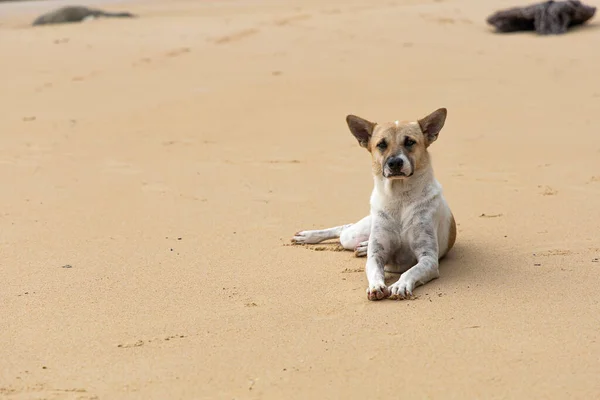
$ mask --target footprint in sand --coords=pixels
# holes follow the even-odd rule
[[[151,64],[153,60],[151,58],[147,57],[144,57],[140,59],[132,64],[132,66],[136,67],[140,65],[146,65]]]
[[[161,183],[156,182],[152,183],[148,182],[142,182],[142,190],[147,192],[164,193],[170,192],[171,189],[166,185]]]
[[[208,201],[208,199],[204,197],[186,194],[180,194],[179,197],[183,199],[197,201],[203,202],[204,203]]]
[[[35,88],[36,93],[37,92],[40,92],[46,89],[52,88],[54,83],[48,82],[42,85]]]
[[[183,47],[181,48],[175,49],[170,51],[165,54],[167,58],[168,57],[176,57],[190,52],[192,50],[191,49],[187,47]]]
[[[426,14],[420,14],[421,18],[427,21],[435,22],[442,25],[447,25],[459,23],[462,24],[467,24],[469,25],[474,23],[470,20],[466,18],[461,18],[443,17]]]
[[[574,254],[571,250],[557,249],[552,249],[546,251],[538,252],[534,253],[534,256],[540,256],[544,257],[555,256],[566,256]]]
[[[478,217],[485,218],[497,218],[503,216],[503,214],[502,213],[496,214],[487,214],[483,213]]]
[[[457,21],[455,19],[446,17],[439,17],[441,18],[436,18],[435,21],[441,24],[453,24]]]
[[[0,396],[8,396],[11,398],[19,399],[23,398],[64,399],[93,400],[99,399],[99,397],[90,393],[86,389],[80,388],[70,388],[58,389],[49,387],[44,384],[38,384],[22,387],[17,385],[17,386],[0,387]]]
[[[314,245],[298,244],[284,244],[284,246],[300,246],[305,248],[306,249],[314,251],[324,251],[341,252],[345,251],[344,247],[343,247],[339,244],[335,243],[331,243],[331,244]]]
[[[289,16],[291,17],[286,17],[279,19],[273,21],[273,24],[277,26],[283,26],[288,25],[293,22],[309,19],[311,18],[311,14],[299,14],[301,15]]]
[[[251,28],[247,29],[233,33],[232,34],[215,38],[212,41],[217,44],[225,44],[238,41],[253,35],[259,33],[259,29]]]
[[[90,72],[89,74],[76,76],[72,78],[72,81],[78,82],[79,81],[83,81],[98,75],[98,72]]]
[[[140,347],[149,344],[155,344],[167,342],[180,339],[186,338],[186,335],[171,335],[167,336],[163,336],[157,337],[151,339],[143,340],[138,340],[134,342],[122,343],[117,345],[118,348],[131,348]]]
[[[558,194],[558,191],[549,186],[541,187],[543,186],[538,186],[539,188],[543,188],[543,190],[541,194],[544,196],[550,196]]]
[[[177,48],[169,51],[164,54],[164,57],[169,58],[178,57],[180,56],[191,52],[191,49],[188,47],[180,47],[182,48]],[[151,64],[154,60],[152,58],[148,57],[143,57],[138,60],[132,63],[132,66],[136,67],[138,66]]]
[[[141,173],[141,170],[137,169],[131,164],[114,160],[105,160],[104,170],[107,172],[120,174],[127,175],[132,175]]]
[[[301,161],[296,159],[291,159],[293,160],[271,160],[265,161],[265,163],[272,164],[297,164],[301,163]]]

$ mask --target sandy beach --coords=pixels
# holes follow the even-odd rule
[[[33,18],[66,2],[0,3],[0,182],[0,398],[15,399],[476,399],[600,399],[600,137],[599,18],[562,36],[542,37],[529,33],[498,35],[484,21],[494,10],[524,3],[503,0],[247,1],[150,0],[127,2],[79,2],[140,15],[134,20],[105,19],[59,26],[29,27]],[[369,154],[358,146],[345,124],[347,113],[376,121],[415,120],[440,107],[448,108],[446,125],[431,150],[435,172],[459,225],[456,246],[440,266],[441,277],[415,290],[416,300],[369,302],[363,260],[335,245],[291,246],[293,232],[355,222],[368,213],[372,183]]]

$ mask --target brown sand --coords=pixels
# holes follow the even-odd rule
[[[499,0],[393,1],[161,1],[105,6],[140,13],[138,20],[109,20],[34,29],[26,25],[49,5],[21,7],[3,4],[0,22],[0,135],[0,176],[3,186],[0,202],[0,397],[11,399],[146,399],[491,398],[600,398],[600,238],[599,29],[593,24],[560,37],[542,38],[531,34],[493,35],[483,21],[490,12],[514,3]],[[441,266],[441,278],[416,290],[417,300],[367,302],[363,262],[349,252],[321,251],[287,245],[295,230],[354,222],[367,213],[371,183],[368,154],[357,145],[343,121],[348,112],[379,121],[422,117],[440,106],[450,110],[446,126],[432,148],[434,167],[459,224],[458,244]]]

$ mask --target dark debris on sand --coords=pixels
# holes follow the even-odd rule
[[[595,14],[596,8],[592,6],[588,6],[577,0],[557,1],[552,0],[523,7],[515,7],[499,11],[493,14],[487,18],[487,23],[495,27],[497,31],[502,33],[522,31],[534,31],[538,34],[543,35],[557,35],[566,33],[569,28],[583,24],[591,19]]]

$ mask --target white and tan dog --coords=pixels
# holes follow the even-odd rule
[[[447,110],[442,108],[415,122],[374,123],[353,115],[347,116],[346,120],[351,131],[361,145],[371,153],[374,187],[370,201],[370,215],[356,223],[322,230],[310,230],[297,232],[291,242],[301,244],[312,244],[339,237],[344,249],[353,250],[357,256],[367,256],[366,271],[369,286],[367,292],[368,300],[379,300],[389,297],[399,299],[410,298],[415,287],[423,285],[439,276],[439,261],[454,245],[456,238],[456,223],[442,192],[442,188],[434,176],[428,148],[436,139],[446,120]],[[397,282],[387,287],[384,281],[384,271],[402,274]]]

